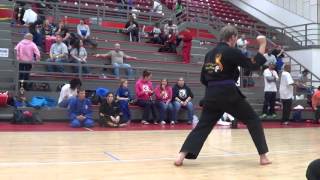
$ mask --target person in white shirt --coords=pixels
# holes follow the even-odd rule
[[[77,92],[80,87],[81,87],[82,83],[80,79],[76,78],[74,78],[67,84],[63,85],[61,89],[60,94],[58,101],[58,106],[61,107],[68,107],[70,98],[77,96],[78,93]]]
[[[281,75],[280,86],[279,90],[280,96],[280,98],[282,102],[283,113],[282,116],[282,124],[284,125],[288,125],[289,121],[290,114],[291,110],[293,95],[294,82],[290,73],[291,71],[291,67],[288,63],[284,66],[284,70]]]
[[[277,87],[276,83],[279,79],[277,72],[273,69],[275,69],[275,65],[271,63],[267,69],[265,69],[263,73],[265,86],[264,87],[264,91],[265,93],[264,98],[263,113],[260,117],[261,119],[265,118],[269,115],[273,118],[275,118],[276,117],[275,110],[274,108],[276,99]]]
[[[156,0],[151,0],[151,2],[153,5],[153,9],[150,11],[160,14],[162,14],[162,7],[161,3]]]
[[[238,39],[236,44],[237,46],[241,51],[244,55],[248,57],[248,53],[247,49],[248,41],[247,41],[245,36],[243,33],[239,39]]]

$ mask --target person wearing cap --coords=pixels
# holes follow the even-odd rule
[[[24,37],[24,39],[19,42],[16,46],[15,48],[16,54],[16,59],[20,62],[19,65],[19,71],[30,71],[32,67],[32,64],[29,64],[35,61],[40,61],[40,52],[36,44],[32,41],[33,37],[34,36],[30,33],[27,33]],[[29,73],[24,72],[19,74],[19,80],[29,80]]]
[[[212,50],[207,53],[205,57],[205,61],[201,73],[201,83],[206,86],[206,91],[203,100],[203,108],[201,117],[195,128],[191,132],[186,139],[174,163],[177,166],[182,166],[185,158],[190,159],[196,159],[200,152],[205,141],[215,125],[225,112],[230,114],[237,119],[242,120],[246,124],[259,155],[260,159],[260,165],[266,165],[271,163],[266,154],[268,149],[261,121],[259,118],[236,85],[235,79],[238,79],[240,73],[238,67],[247,68],[253,70],[259,69],[264,64],[266,60],[263,55],[267,44],[266,38],[263,36],[258,36],[257,39],[259,46],[258,52],[253,59],[247,58],[239,49],[235,48],[238,32],[235,27],[228,25],[221,29],[220,34],[220,38],[221,42]]]
[[[277,89],[277,85],[276,83],[279,79],[279,77],[276,71],[275,70],[275,64],[271,63],[270,63],[267,69],[265,69],[263,73],[264,79],[264,103],[262,113],[263,114],[259,117],[262,118],[262,119],[268,117],[266,116],[271,116],[271,118],[275,118],[276,116],[275,109],[275,105]]]

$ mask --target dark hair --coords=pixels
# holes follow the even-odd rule
[[[78,93],[83,92],[87,91],[86,90],[82,88],[79,88],[77,91]]]
[[[74,38],[74,43],[72,44],[73,48],[77,49],[77,53],[79,57],[80,49],[80,39],[76,38],[75,40]]]
[[[82,83],[80,79],[79,78],[75,78],[73,79],[69,82],[70,84],[70,88],[72,89],[76,89],[78,85],[79,86],[82,86]]]
[[[229,40],[233,35],[237,36],[238,35],[238,31],[237,30],[234,26],[228,25],[224,27],[223,27],[220,32],[220,41],[225,42],[229,41]]]
[[[167,87],[168,85],[168,80],[165,78],[163,78],[160,82],[160,90],[164,90],[164,88],[162,86],[162,82],[165,81],[167,82]]]
[[[110,94],[114,95],[114,93],[112,92],[108,92],[105,97],[108,97]]]
[[[301,72],[304,74],[306,73],[307,74],[310,72],[306,69]]]
[[[147,70],[144,70],[142,74],[143,78],[147,77],[151,75],[151,72]]]
[[[62,38],[64,36],[62,34],[58,33],[57,32],[56,37],[59,36]]]

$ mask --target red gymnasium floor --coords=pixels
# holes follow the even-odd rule
[[[124,128],[103,128],[99,127],[87,128],[71,128],[67,122],[48,122],[41,125],[17,125],[11,124],[7,122],[0,122],[0,132],[33,132],[38,131],[42,132],[47,131],[132,131],[155,130],[188,130],[192,129],[193,125],[188,125],[185,123],[180,123],[176,125],[142,125],[139,123],[132,123]],[[293,122],[286,126],[282,125],[278,122],[264,122],[263,124],[264,128],[305,128],[320,127],[320,124],[314,124],[306,122],[307,123],[295,123]],[[222,126],[218,125],[214,128],[219,129],[228,129],[230,126]],[[243,124],[239,124],[239,129],[243,129],[247,127]]]

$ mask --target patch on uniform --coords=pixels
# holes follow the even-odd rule
[[[206,63],[204,69],[205,67],[205,69],[209,74],[216,73],[223,71],[224,68],[221,62],[222,54],[217,54],[215,57],[215,58],[214,62],[216,63]]]

